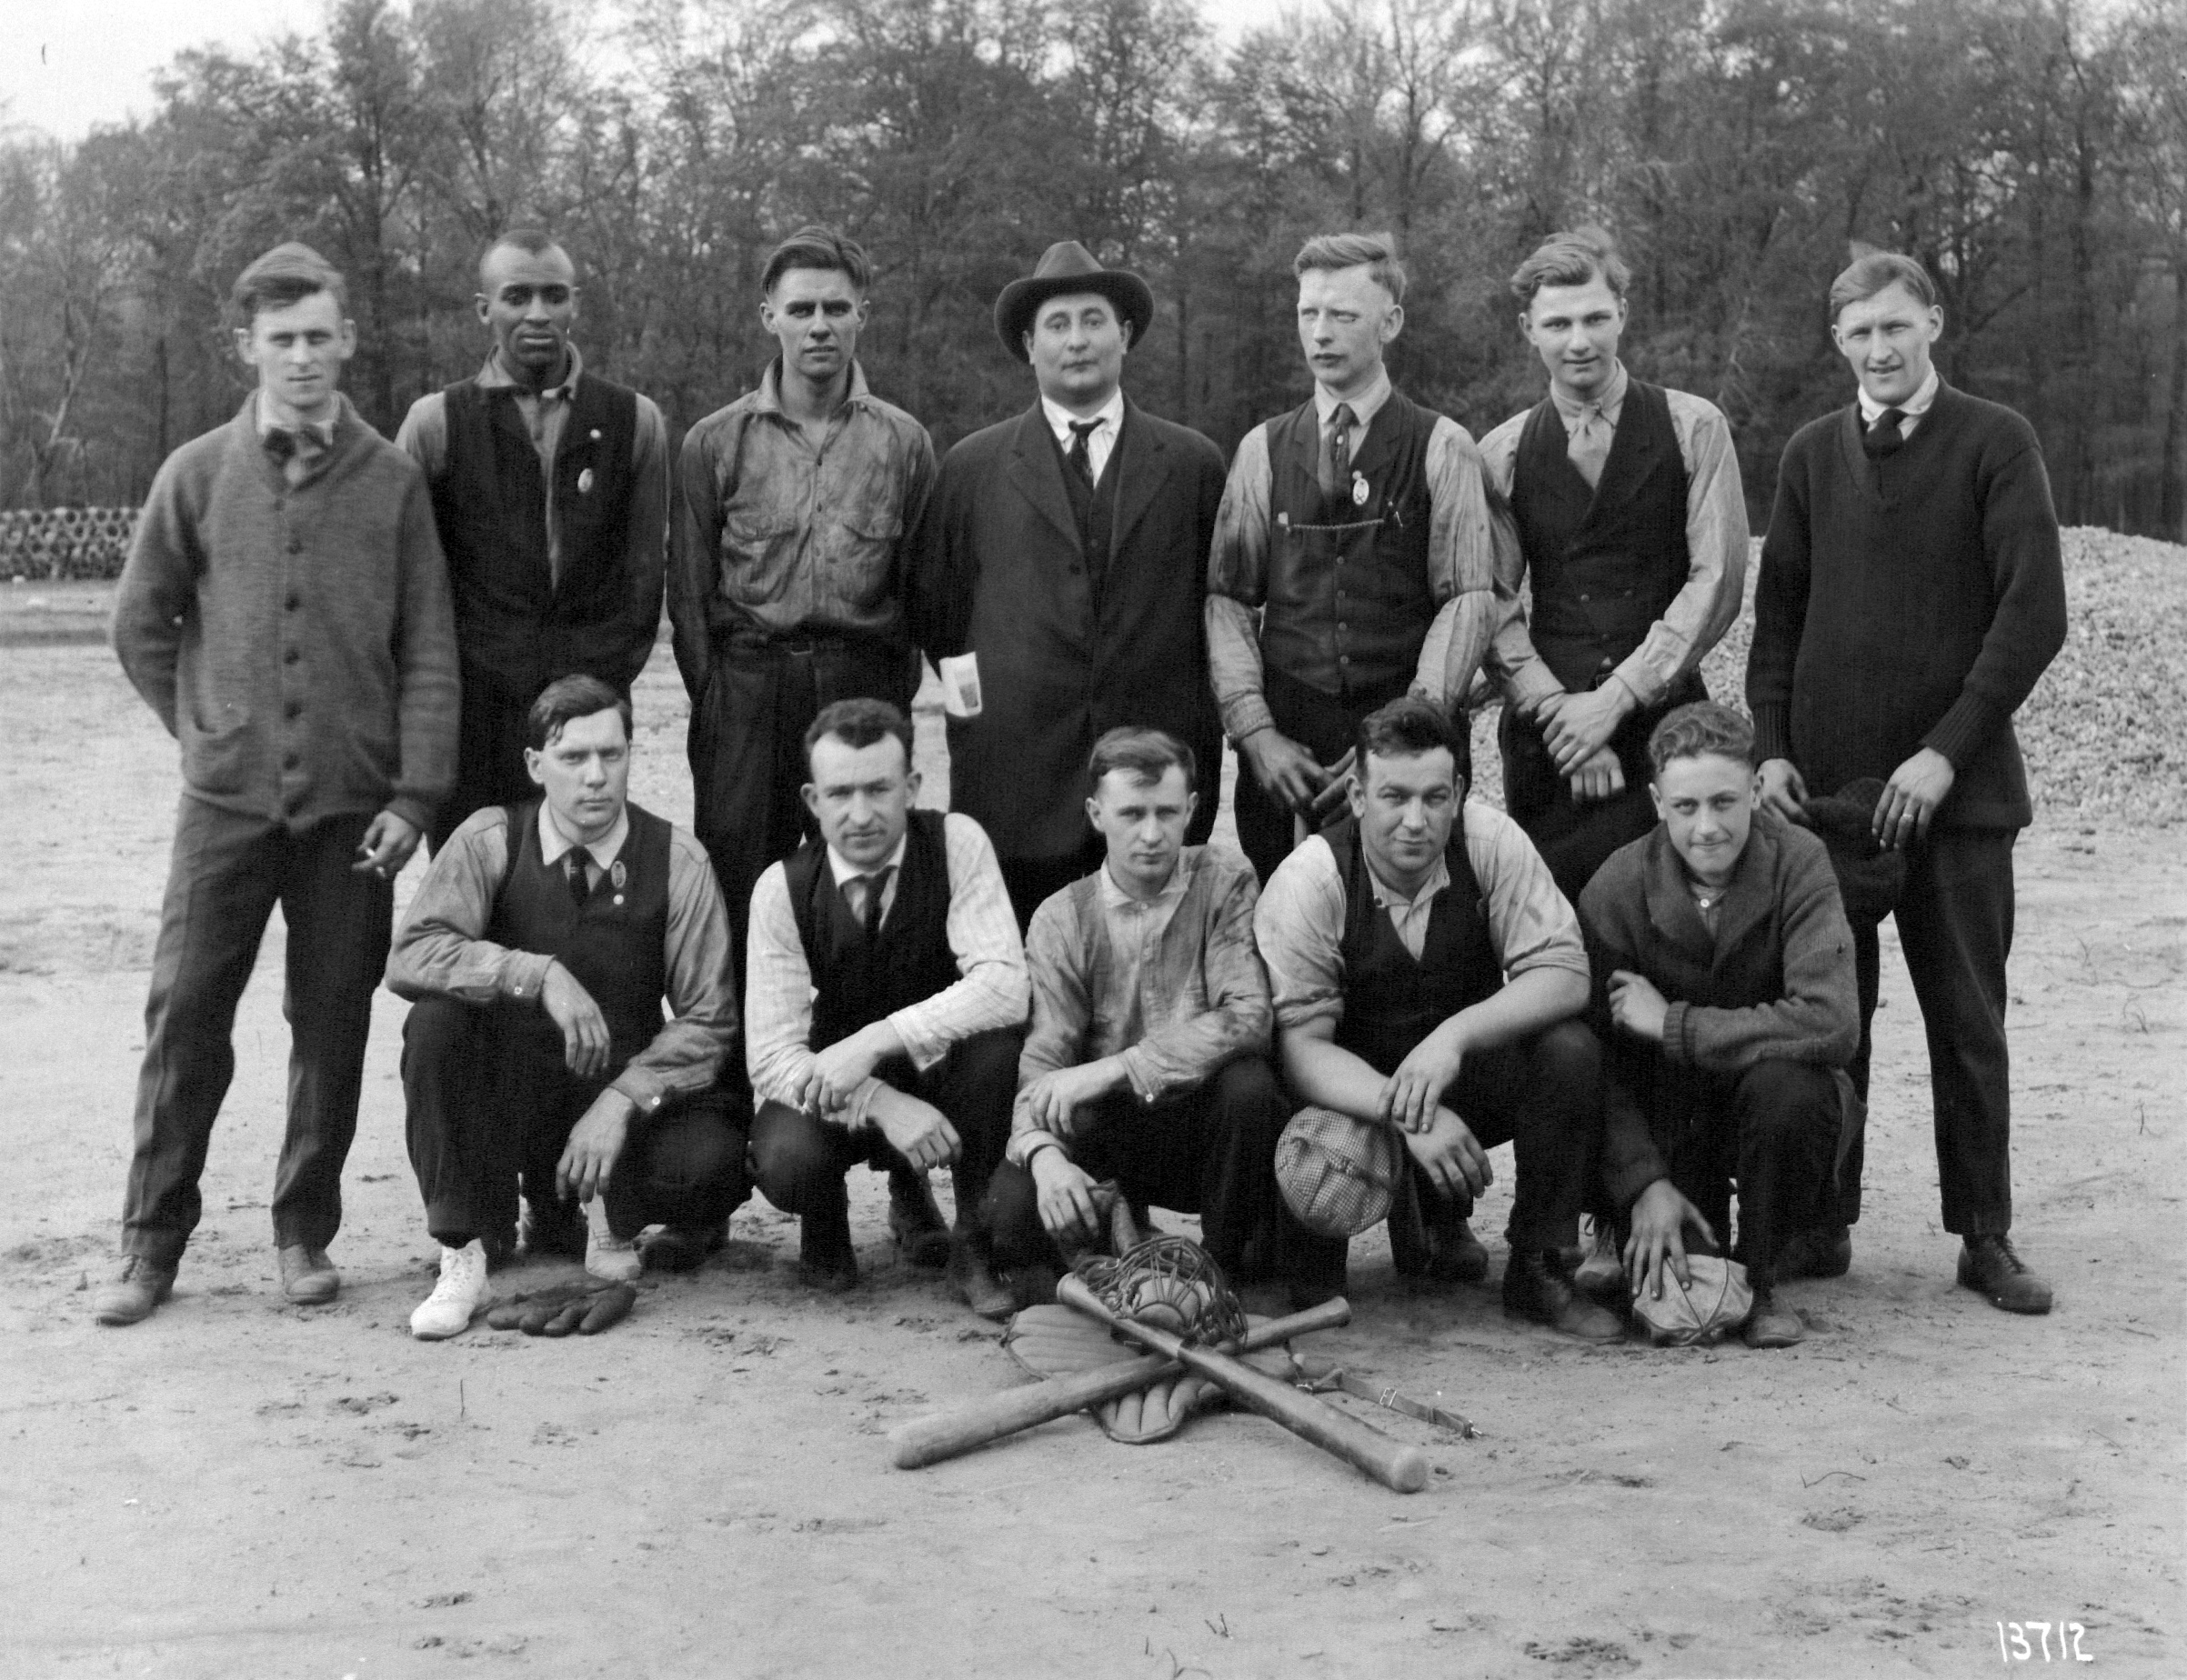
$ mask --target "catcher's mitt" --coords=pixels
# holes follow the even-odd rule
[[[1752,1291],[1743,1265],[1714,1255],[1690,1253],[1686,1258],[1691,1283],[1681,1286],[1667,1265],[1661,1269],[1665,1285],[1660,1299],[1641,1295],[1633,1301],[1633,1311],[1657,1345],[1705,1345],[1741,1327],[1752,1309]]]
[[[606,1284],[596,1281],[581,1284],[564,1284],[529,1294],[518,1294],[495,1305],[486,1316],[488,1325],[497,1330],[521,1329],[526,1335],[561,1337],[575,1333],[590,1335],[605,1331],[627,1317],[635,1305],[637,1292],[628,1284]]]
[[[1040,1379],[1065,1375],[1142,1356],[1117,1341],[1103,1325],[1063,1305],[1046,1305],[1025,1309],[1014,1317],[1004,1337],[1004,1348],[1020,1366]],[[1113,1440],[1134,1445],[1150,1444],[1177,1434],[1191,1415],[1221,1405],[1227,1398],[1219,1385],[1189,1372],[1159,1382],[1095,1409],[1095,1421]],[[1275,1375],[1282,1373],[1281,1360],[1270,1355],[1268,1359],[1248,1356]]]

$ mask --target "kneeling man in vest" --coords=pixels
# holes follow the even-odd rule
[[[1183,844],[1197,805],[1195,756],[1189,746],[1162,731],[1124,727],[1105,732],[1089,756],[1088,816],[1106,848],[1102,868],[1048,897],[1035,912],[1027,939],[1033,1005],[1007,1159],[992,1183],[988,1208],[998,1258],[1029,1285],[1020,1295],[1047,1297],[1067,1251],[1098,1241],[1104,1227],[1095,1185],[1110,1179],[1137,1208],[1151,1204],[1200,1215],[1206,1250],[1239,1283],[1250,1239],[1273,1261],[1291,1251],[1276,1235],[1275,1145],[1290,1114],[1268,1059],[1271,1015],[1268,981],[1252,936],[1258,890],[1251,866],[1235,853]]]
[[[1852,938],[1826,845],[1817,835],[1757,807],[1753,728],[1735,711],[1706,701],[1674,709],[1649,740],[1658,826],[1610,855],[1585,889],[1579,907],[1595,972],[1595,1023],[1605,1042],[1603,1183],[1620,1210],[1630,1287],[1660,1297],[1665,1267],[1687,1283],[1684,1235],[1691,1228],[1710,1245],[1728,1234],[1731,1179],[1739,1184],[1739,1252],[1755,1293],[1743,1339],[1751,1347],[1790,1346],[1805,1334],[1799,1314],[1773,1301],[1777,1255],[1830,1180],[1852,1085],[1845,1070],[1860,1038]]]
[[[1309,839],[1279,865],[1260,898],[1255,931],[1271,977],[1282,1069],[1293,1095],[1319,1111],[1319,1127],[1393,1128],[1405,1147],[1388,1151],[1369,1136],[1329,1153],[1356,1161],[1397,1157],[1390,1241],[1399,1273],[1436,1280],[1483,1276],[1487,1259],[1465,1230],[1462,1212],[1492,1179],[1487,1149],[1511,1142],[1518,1169],[1502,1301],[1508,1313],[1589,1340],[1617,1340],[1622,1330],[1615,1315],[1574,1294],[1563,1252],[1576,1242],[1578,1213],[1594,1167],[1600,1125],[1600,1047],[1578,1016],[1588,1004],[1588,960],[1575,915],[1519,825],[1485,805],[1465,805],[1454,726],[1437,705],[1409,696],[1373,712],[1359,725],[1350,820]],[[1341,1286],[1345,1238],[1320,1237],[1322,1281]]]
[[[409,1152],[442,1257],[441,1283],[412,1316],[412,1334],[429,1340],[457,1335],[486,1299],[487,1258],[512,1249],[518,1184],[535,1214],[530,1247],[583,1254],[588,1274],[626,1282],[646,1265],[689,1270],[745,1196],[746,1109],[717,1079],[737,1034],[727,919],[705,853],[694,837],[627,801],[630,703],[597,678],[572,675],[548,685],[530,710],[526,763],[542,800],[475,812],[436,856],[396,939],[386,975],[390,989],[411,1001],[402,1063]],[[541,1220],[544,1209],[587,1204],[590,1219]],[[633,1239],[653,1224],[666,1225],[640,1255]]]
[[[820,710],[804,737],[810,781],[802,791],[821,833],[760,876],[751,905],[747,946],[747,1056],[756,1105],[751,1157],[756,1183],[777,1206],[801,1218],[801,1269],[808,1283],[837,1294],[857,1285],[844,1177],[858,1161],[890,1174],[892,1229],[913,1260],[940,1220],[926,1182],[929,1168],[952,1165],[958,1219],[945,1253],[951,1280],[976,1312],[1007,1316],[1014,1303],[995,1275],[976,1211],[1007,1140],[1028,997],[1023,947],[997,858],[985,832],[968,816],[911,809],[918,786],[908,718],[888,701],[860,698],[836,702]]]

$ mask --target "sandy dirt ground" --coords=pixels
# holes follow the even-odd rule
[[[1165,1445],[1126,1448],[1074,1418],[925,1472],[889,1469],[883,1434],[897,1423],[1018,1381],[995,1331],[888,1251],[881,1180],[857,1174],[853,1205],[867,1285],[845,1305],[806,1298],[794,1284],[795,1226],[757,1200],[737,1215],[730,1249],[695,1277],[647,1285],[634,1319],[603,1338],[553,1343],[486,1330],[429,1346],[404,1333],[433,1265],[402,1143],[397,1000],[381,995],[332,1307],[300,1311],[277,1295],[266,1206],[284,1093],[277,917],[236,1029],[239,1067],[205,1179],[206,1211],[169,1306],[123,1332],[93,1325],[86,1294],[114,1252],[151,940],[178,783],[172,747],[100,648],[61,627],[0,645],[15,809],[25,815],[0,882],[0,1135],[13,1191],[0,1222],[0,1675],[31,1676],[1125,1675],[1965,1675],[2020,1668],[2081,1658],[2097,1674],[2187,1674],[2182,1559],[2182,1208],[2187,1156],[2187,868],[2179,832],[2041,825],[2022,842],[2013,989],[2019,1238],[2058,1290],[2052,1316],[2010,1318],[1951,1285],[1954,1244],[1940,1232],[1923,1055],[1903,970],[1887,955],[1865,1215],[1850,1277],[1790,1289],[1811,1335],[1792,1351],[1592,1349],[1507,1324],[1491,1285],[1416,1296],[1399,1286],[1379,1240],[1354,1247],[1352,1325],[1316,1339],[1358,1370],[1470,1415],[1477,1440],[1378,1414],[1434,1463],[1427,1491],[1398,1497],[1255,1416],[1212,1415]],[[685,816],[681,701],[664,650],[641,687],[639,799]],[[1504,1185],[1477,1220],[1500,1265]]]

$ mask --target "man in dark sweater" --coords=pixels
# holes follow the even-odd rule
[[[341,1222],[340,1174],[355,1131],[372,999],[387,946],[393,884],[453,779],[458,676],[447,583],[424,481],[413,462],[364,423],[336,386],[356,342],[339,275],[309,247],[289,243],[256,260],[235,283],[237,352],[258,383],[231,423],[181,447],[159,470],[135,533],[115,604],[114,646],[132,683],[182,747],[184,788],[154,965],[118,1274],[94,1299],[100,1323],[136,1323],[166,1299],[201,1208],[198,1183],[216,1118],[234,1070],[233,1018],[275,904],[286,926],[286,1012],[292,1029],[288,1120],[270,1209],[285,1294],[298,1304],[331,1301],[340,1282],[326,1250]]]
[[[488,1257],[511,1250],[518,1182],[532,1207],[568,1205],[579,1235],[562,1248],[604,1283],[629,1282],[644,1265],[689,1271],[746,1195],[747,1112],[739,1090],[717,1078],[737,1035],[727,921],[706,853],[692,835],[628,802],[630,703],[599,679],[577,675],[552,682],[531,706],[526,759],[538,798],[475,812],[440,851],[411,905],[386,966],[389,989],[414,1002],[404,1029],[403,1073],[410,1155],[442,1260],[439,1284],[410,1320],[414,1336],[439,1340],[462,1333],[486,1298]],[[632,1239],[660,1224],[642,1255]]]
[[[461,662],[462,694],[456,788],[439,808],[431,836],[436,851],[472,812],[487,805],[521,805],[536,794],[526,772],[526,723],[531,703],[550,680],[571,673],[593,675],[626,695],[654,649],[661,615],[668,483],[666,425],[651,400],[587,370],[568,334],[579,308],[576,265],[544,230],[517,227],[499,235],[479,259],[477,311],[494,345],[478,374],[416,400],[396,439],[425,469],[451,581]]]
[[[2065,609],[2057,524],[2037,438],[2019,415],[1943,385],[1931,361],[1944,320],[1931,277],[1911,258],[1878,252],[1855,261],[1831,287],[1834,340],[1860,383],[1858,403],[1803,426],[1786,447],[1764,551],[1746,686],[1756,725],[1764,806],[1792,821],[1802,801],[1868,776],[1885,781],[1871,823],[1877,841],[1909,859],[1896,921],[1928,1037],[1944,1229],[1963,1238],[1958,1280],[2010,1312],[2047,1312],[2052,1291],[2020,1261],[2011,1243],[2005,972],[2013,920],[2012,843],[2033,813],[2011,718],[2064,640]],[[1842,1164],[1837,1204],[1801,1262],[1815,1273],[1842,1273],[1851,1252],[1842,1223],[1857,1213],[1861,1153],[1856,1144]],[[1880,955],[1873,928],[1855,929],[1862,1032],[1852,1075],[1865,1095]]]
[[[1830,1174],[1852,1088],[1843,1070],[1859,1034],[1851,938],[1826,846],[1817,836],[1756,807],[1752,733],[1745,718],[1705,701],[1675,708],[1650,735],[1651,795],[1660,818],[1650,833],[1616,851],[1591,877],[1578,904],[1592,968],[1591,1021],[1603,1045],[1603,1184],[1624,1228],[1623,1255],[1632,1294],[1661,1298],[1666,1269],[1688,1284],[1684,1233],[1694,1228],[1709,1248],[1729,1240],[1730,1180],[1738,1180],[1740,1255],[1754,1290],[1743,1337],[1750,1347],[1785,1347],[1804,1337],[1802,1319],[1774,1298],[1775,1262],[1783,1239],[1809,1215]]]
[[[887,701],[848,698],[823,707],[806,733],[811,780],[804,791],[820,834],[762,875],[752,897],[747,955],[747,1059],[756,1103],[751,1153],[754,1179],[771,1202],[801,1218],[801,1271],[808,1283],[836,1294],[856,1287],[858,1274],[849,1232],[845,1175],[859,1160],[909,1184],[921,1201],[931,1168],[953,1168],[957,1222],[945,1255],[950,1279],[976,1312],[1005,1317],[1016,1304],[992,1271],[990,1242],[977,1213],[1008,1134],[1029,993],[1022,942],[992,845],[970,816],[912,809],[918,787],[908,718]],[[892,1193],[891,1229],[915,1262],[928,1222],[906,1217],[902,1197]]]

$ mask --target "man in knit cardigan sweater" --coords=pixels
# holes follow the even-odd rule
[[[1964,1238],[1957,1278],[2006,1311],[2047,1312],[2051,1289],[2019,1260],[2007,1234],[2011,1223],[2005,975],[2013,917],[2012,843],[2033,815],[2011,718],[2064,640],[2065,611],[2058,530],[2038,440],[2021,416],[1943,385],[1930,360],[1943,318],[1930,275],[1903,255],[1864,255],[1836,278],[1830,294],[1835,342],[1861,384],[1857,404],[1805,425],[1786,446],[1763,555],[1746,688],[1757,731],[1765,805],[1791,819],[1802,801],[1871,775],[1886,783],[1871,824],[1878,842],[1909,859],[1896,920],[1928,1039],[1944,1229]],[[1858,1214],[1859,1146],[1842,1164],[1838,1200],[1811,1246],[1810,1270],[1834,1275],[1850,1261],[1844,1225]],[[1874,927],[1855,928],[1862,1035],[1851,1073],[1864,1097],[1880,961]]]
[[[371,1003],[389,945],[393,883],[453,779],[458,678],[447,581],[422,473],[363,422],[335,385],[355,343],[339,275],[308,247],[290,244],[259,257],[235,283],[238,351],[259,382],[233,421],[182,447],[162,465],[138,525],[116,601],[113,645],[131,682],[181,745],[184,788],[154,965],[118,1274],[97,1293],[94,1310],[103,1324],[135,1323],[165,1299],[200,1212],[199,1175],[233,1068],[233,1017],[276,901],[287,928],[286,1005],[292,1030],[288,1122],[270,1205],[284,1293],[298,1304],[330,1301],[340,1281],[326,1251],[340,1223],[340,1174],[355,1131]]]

